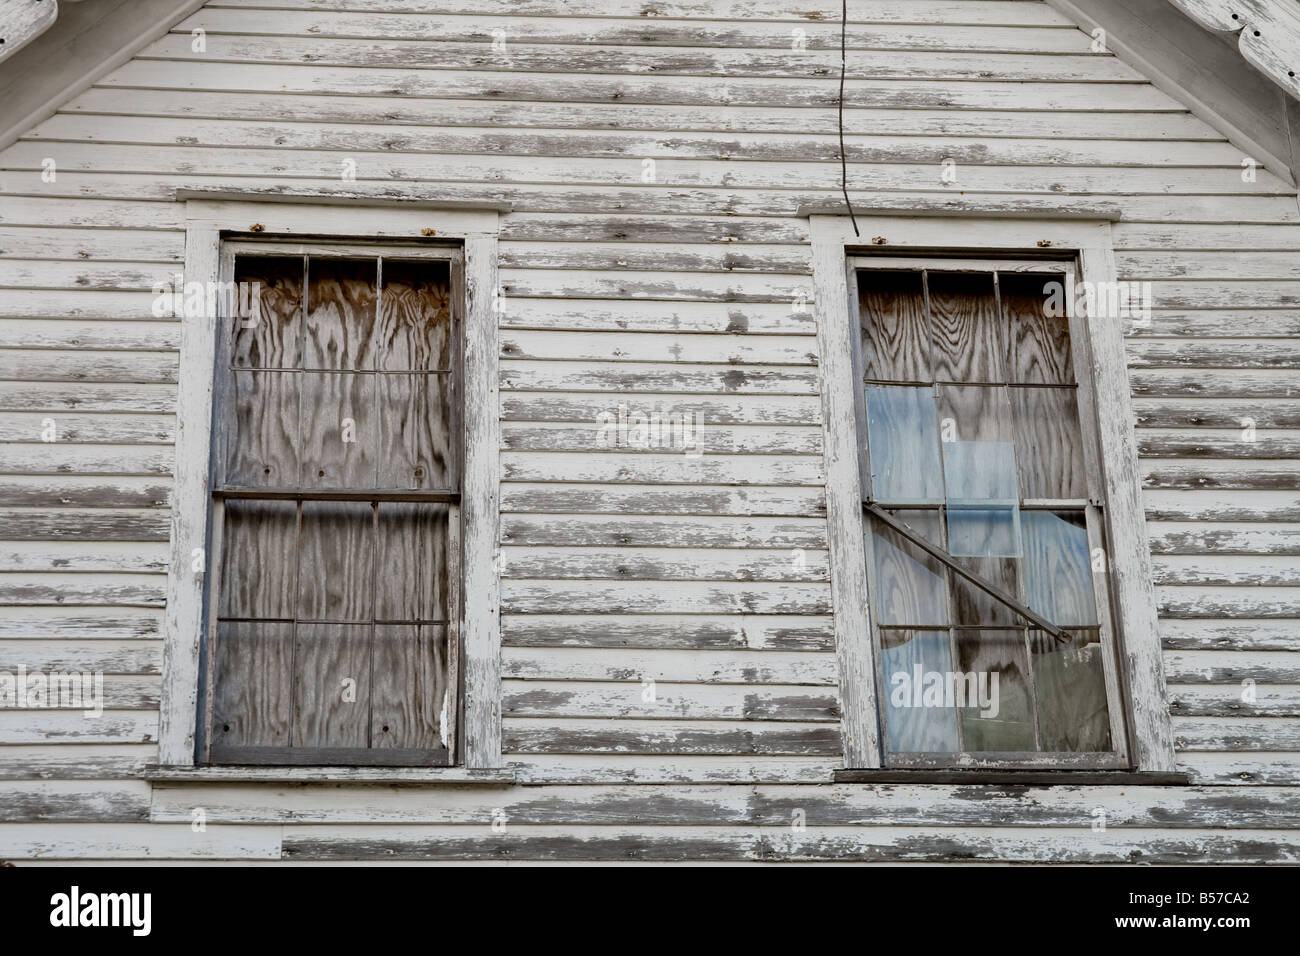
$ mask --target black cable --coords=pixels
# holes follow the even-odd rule
[[[846,69],[846,50],[847,0],[843,0],[842,7],[841,30],[841,68],[838,105],[838,119],[839,145],[841,165],[841,182],[843,194],[853,227],[855,235],[861,237],[847,189],[847,168],[844,138],[844,93]]]

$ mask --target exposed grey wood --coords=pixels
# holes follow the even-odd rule
[[[104,384],[99,385],[17,382],[0,383],[0,405],[7,410],[22,411],[70,411],[175,412],[176,390],[166,383],[143,385]]]
[[[377,484],[381,486],[433,489],[454,488],[458,486],[455,423],[457,384],[451,374],[382,374],[374,377],[379,416],[372,426],[377,428]]]
[[[1300,689],[1294,684],[1269,685],[1258,687],[1252,701],[1242,701],[1241,684],[1230,685],[1170,685],[1170,714],[1203,717],[1257,716],[1262,717],[1300,717]]]
[[[927,295],[930,317],[935,379],[948,382],[998,382],[1007,380],[1005,365],[1007,351],[1003,342],[1005,335],[997,308],[992,275],[976,275],[968,276],[931,272],[926,277]]]
[[[776,0],[729,0],[723,3],[689,0],[682,2],[659,2],[650,10],[635,0],[619,0],[615,4],[598,0],[580,0],[562,8],[574,17],[654,18],[648,22],[664,20],[742,20],[826,24],[838,21],[839,8],[830,3],[795,12]],[[1067,27],[1069,21],[1045,7],[1021,10],[1018,3],[1001,0],[971,4],[963,0],[929,0],[915,9],[901,10],[887,0],[863,0],[851,12],[850,23],[893,23],[918,24],[1023,25]],[[559,9],[552,0],[531,0],[494,5],[466,0],[440,0],[436,5],[405,0],[353,0],[353,9],[361,11],[485,15],[549,16]],[[330,9],[318,0],[276,0],[275,9],[300,10]],[[236,0],[231,7],[257,7],[248,0]]]
[[[725,649],[772,649],[829,651],[833,649],[833,630],[831,617],[795,616],[651,616],[515,615],[504,616],[502,623],[503,644],[509,647],[575,647]]]
[[[514,782],[515,772],[512,768],[403,767],[175,767],[148,765],[140,775],[147,780],[183,785],[187,782],[212,783],[339,783],[401,785],[468,783],[487,785],[502,785]]]
[[[301,530],[296,549],[297,582],[295,615],[305,619],[361,621],[370,619],[374,608],[375,570],[374,509],[369,502],[303,502],[301,509]]]
[[[1139,427],[1236,428],[1239,436],[1243,427],[1242,420],[1250,417],[1259,428],[1300,428],[1300,413],[1293,403],[1276,400],[1261,400],[1247,401],[1219,400],[1209,407],[1195,399],[1139,399],[1134,402]]]
[[[791,831],[787,827],[753,831],[681,827],[666,835],[652,827],[539,827],[523,833],[501,835],[484,826],[473,833],[446,827],[346,827],[296,828],[285,833],[283,851],[286,860],[457,860],[494,859],[564,861],[595,860],[672,861],[699,860],[727,861],[916,862],[1051,862],[1168,863],[1212,862],[1226,857],[1251,862],[1294,862],[1300,855],[1292,839],[1271,831],[1242,831],[1228,835],[1212,830],[1186,830],[1173,839],[1118,832],[1080,843],[1078,828],[1027,833],[1011,828],[995,828],[956,837],[919,828],[885,828],[865,834],[813,830]]]
[[[504,67],[511,71],[570,73],[579,72],[713,76],[816,77],[825,73],[824,57],[810,57],[788,48],[770,53],[728,50],[685,52],[680,48],[638,47],[632,52],[617,46],[585,45],[580,52],[574,49],[548,50],[545,45],[518,43]],[[1071,81],[1115,81],[1136,79],[1140,75],[1126,67],[1084,54],[1059,53],[1046,63],[1032,63],[1034,57],[1016,53],[979,53],[963,51],[898,51],[885,61],[858,51],[848,59],[855,77],[895,78],[928,77],[939,71],[956,79],[983,79],[989,71],[1007,79]],[[379,48],[326,38],[313,43],[291,36],[255,37],[237,35],[225,43],[225,56],[265,63],[301,63],[303,52],[314,53],[321,65],[419,66],[450,71],[475,68],[482,44],[449,41],[432,47],[416,41],[396,41]],[[171,34],[151,44],[149,55],[177,61],[196,59],[186,36]]]
[[[913,272],[873,272],[857,276],[858,288],[849,292],[858,295],[862,328],[861,335],[865,377],[869,379],[928,382],[932,380],[932,339],[930,319],[926,309],[921,277]]]
[[[737,516],[720,516],[703,520],[694,517],[660,516],[621,519],[594,515],[567,515],[562,523],[539,515],[512,514],[502,518],[502,544],[564,546],[653,546],[698,547],[823,548],[828,546],[826,521],[812,518],[769,518]]]
[[[8,381],[70,381],[92,383],[175,384],[178,376],[176,354],[168,352],[142,352],[129,354],[109,351],[73,350],[61,351],[7,349],[0,353],[0,374]]]
[[[363,751],[371,747],[370,721],[372,678],[372,629],[370,625],[301,623],[295,625],[293,660],[290,668],[278,661],[278,672],[292,682],[293,718],[289,746],[319,752],[336,748]]]
[[[376,368],[376,312],[378,297],[377,262],[373,259],[335,259],[309,256],[305,311],[303,323],[301,367],[307,369],[360,370]]]
[[[518,581],[506,579],[501,587],[503,613],[561,613],[572,610],[593,613],[714,613],[823,614],[831,611],[831,589],[821,582],[665,582],[651,593],[637,583],[593,581],[585,582],[541,580]]]
[[[146,784],[134,781],[90,785],[61,781],[35,781],[31,782],[16,782],[0,787],[0,821],[8,823],[73,822],[108,824],[127,822],[143,822],[149,819],[150,792]]]
[[[1080,499],[1087,496],[1082,436],[1080,430],[1077,392],[1073,389],[1012,387],[1007,390],[1011,408],[1021,495],[1025,498]]]
[[[1276,717],[1251,718],[1234,716],[1225,718],[1217,717],[1175,717],[1173,721],[1175,744],[1180,751],[1200,750],[1211,751],[1260,751],[1283,752],[1300,750],[1300,726],[1294,718]]]
[[[656,683],[654,700],[644,699],[640,685],[626,684],[609,685],[601,682],[510,682],[503,687],[503,713],[505,717],[582,717],[713,720],[823,721],[837,722],[840,714],[837,696],[822,689],[767,687],[757,689],[734,685],[708,685]]]
[[[209,828],[201,831],[194,830],[191,823],[162,826],[146,823],[120,824],[112,828],[112,835],[103,834],[90,840],[87,826],[75,823],[47,823],[35,827],[25,824],[0,824],[0,855],[7,859],[40,860],[114,860],[129,861],[134,859],[206,861],[219,860],[276,860],[282,858],[279,836],[258,827]]]
[[[1162,646],[1169,650],[1283,650],[1288,651],[1300,649],[1300,635],[1289,621],[1281,621],[1240,619],[1236,620],[1179,620],[1162,622],[1161,628]]]
[[[838,754],[842,748],[838,728],[823,725],[805,726],[788,722],[750,722],[717,726],[701,721],[650,721],[622,724],[603,719],[593,721],[517,718],[505,719],[503,749],[508,753],[586,754],[591,753],[806,755],[819,754]]]
[[[825,512],[824,494],[815,488],[698,485],[686,487],[666,487],[658,485],[560,484],[512,482],[502,486],[502,512],[579,515],[587,514],[749,516],[757,517],[794,516],[822,516]]]
[[[1000,273],[998,294],[1004,322],[1003,341],[1006,347],[1007,381],[1021,383],[1073,385],[1074,380],[1068,321],[1064,315],[1056,317],[1048,315],[1045,306],[1044,277],[1017,276],[1012,273]]]
[[[64,509],[32,511],[8,511],[4,513],[6,538],[16,540],[146,541],[169,540],[169,521],[167,513],[159,509],[112,508],[100,510],[86,510]]]
[[[885,770],[847,769],[835,772],[835,783],[856,784],[893,784],[916,783],[1014,786],[1019,785],[1040,787],[1101,786],[1185,786],[1189,781],[1185,774],[1173,772],[1083,771],[997,771],[975,770]]]
[[[828,211],[814,190],[827,190],[832,182],[832,156],[828,150],[824,161],[814,168],[792,161],[731,164],[723,160],[686,160],[672,163],[680,187],[706,187],[714,185],[726,167],[737,184],[753,190],[786,190],[795,207],[804,204],[809,215]],[[147,146],[101,144],[69,149],[70,172],[113,174],[131,173],[148,153],[164,169],[180,168],[187,160],[209,163],[208,175],[241,178],[257,172],[256,149],[222,149],[216,146]],[[439,176],[449,183],[468,185],[483,182],[474,171],[490,180],[523,180],[520,158],[483,159],[454,153],[409,153],[388,155],[379,150],[357,151],[357,183],[423,180],[430,162],[437,163]],[[1057,165],[1045,157],[1041,166],[967,164],[965,175],[978,194],[1028,192],[1044,188],[1040,177],[1049,176],[1053,192],[1106,194],[1116,192],[1114,179],[1106,179],[1106,165]],[[1192,168],[1171,185],[1166,171],[1157,166],[1133,166],[1127,171],[1125,190],[1151,196],[1190,193],[1216,197],[1241,193],[1241,180],[1213,167]],[[574,187],[625,183],[617,158],[529,158],[533,177],[540,183]],[[935,181],[920,172],[924,163],[850,163],[858,190],[893,192]],[[52,268],[52,278],[64,275],[65,288],[74,288],[75,276],[95,277],[80,280],[93,288],[130,290],[148,287],[147,273],[89,266],[70,270]],[[296,150],[282,157],[296,180],[309,180],[326,166],[327,150]],[[1248,192],[1257,200],[1282,200],[1290,187],[1286,180],[1261,167]],[[16,169],[39,170],[48,144],[20,140],[6,151]],[[914,207],[932,212],[945,208],[944,202],[924,199],[901,200],[888,196],[873,203],[884,212],[911,213]],[[947,200],[948,210],[983,214],[1014,209],[1010,203],[977,197],[967,200]],[[1039,200],[1039,217],[1060,218],[1071,209],[1070,200]],[[0,272],[21,270],[0,260]],[[153,184],[151,195],[168,186],[165,181]],[[733,273],[731,277],[757,279],[753,274]],[[749,215],[758,205],[740,206]],[[376,171],[381,161],[386,165],[382,177]],[[508,189],[496,195],[511,197]],[[1038,58],[1055,63],[1060,58]]]
[[[448,718],[455,705],[447,625],[375,625],[372,663],[369,737],[372,747],[430,751],[438,750],[449,751],[453,732]]]
[[[0,637],[11,639],[53,638],[122,640],[127,639],[154,640],[159,636],[162,618],[161,612],[145,609],[120,611],[107,614],[100,610],[88,611],[75,611],[51,608],[32,608],[23,610],[10,610],[0,617]]]
[[[789,552],[715,551],[703,554],[676,548],[648,549],[575,549],[527,547],[502,549],[503,576],[518,578],[645,580],[650,581],[686,580],[721,580],[828,581],[829,567],[826,552],[805,550],[801,556],[792,556]]]
[[[832,685],[837,682],[835,660],[830,654],[780,650],[708,650],[685,653],[667,649],[638,650],[612,655],[603,649],[579,647],[551,648],[516,647],[503,650],[503,675],[514,679],[531,680],[636,681],[651,680],[686,683]]]
[[[94,780],[121,779],[138,773],[145,763],[156,756],[156,744],[130,744],[118,745],[65,743],[56,745],[12,746],[5,747],[7,762],[0,766],[0,780]]]
[[[231,618],[293,618],[297,611],[299,548],[297,507],[293,502],[270,501],[230,501],[224,506],[223,548],[218,609],[220,616]]]
[[[375,817],[365,817],[354,804],[358,791],[323,781],[324,786],[196,787],[169,780],[155,789],[151,818],[156,822],[186,822],[201,793],[211,821],[229,825],[270,819],[287,824],[373,823],[482,824],[486,796],[517,824],[626,825],[640,824],[789,826],[795,810],[802,809],[809,824],[820,826],[872,826],[909,825],[1067,827],[1088,819],[1094,806],[1105,810],[1108,828],[1172,827],[1178,829],[1235,825],[1264,829],[1294,825],[1293,790],[1188,786],[1184,776],[1175,774],[1167,786],[1142,786],[1155,775],[1118,774],[1108,779],[1134,781],[1141,789],[1127,791],[1124,784],[1098,788],[1065,782],[1033,787],[1008,784],[971,791],[958,784],[881,783],[870,785],[578,785],[522,788],[485,794],[472,787],[411,789],[396,781],[392,789],[365,788]],[[885,777],[898,771],[841,771],[842,775]]]
[[[336,176],[317,178],[333,159],[323,152],[288,185],[275,185],[252,192],[270,201],[288,196],[323,204],[333,201],[426,203],[429,189],[464,198],[463,203],[476,209],[505,203],[526,212],[591,213],[621,205],[634,206],[648,214],[754,215],[802,208],[810,194],[809,188],[782,191],[754,188],[725,193],[725,203],[716,190],[700,186],[623,188],[615,184],[484,185],[476,178],[413,182],[428,171],[427,162],[397,170],[413,178],[369,180],[341,187]],[[995,195],[965,198],[942,192],[909,194],[907,199],[862,188],[854,198],[855,210],[949,219],[965,217],[1014,221],[1118,219],[1120,206],[1084,198],[1023,195],[1021,189],[1043,186],[1042,171],[1033,181],[1024,171],[980,184]],[[1213,183],[1226,190],[1234,178],[1219,176],[1186,185],[1197,193],[1142,192],[1124,196],[1123,213],[1128,220],[1160,223],[1222,219],[1261,224],[1295,222],[1300,214],[1280,185],[1267,180],[1253,187],[1259,194],[1206,193]],[[66,199],[91,189],[113,199],[170,200],[194,176],[177,173],[134,174],[123,170],[96,172],[70,170],[43,192]],[[61,317],[83,317],[102,308],[105,298],[120,303],[113,313],[121,318],[143,317],[151,299],[146,293],[89,291],[69,294],[73,304],[60,310]],[[1113,187],[1113,177],[1103,180],[1102,167],[1090,167],[1087,173],[1067,169],[1070,175],[1052,176],[1060,191],[1092,192]],[[27,290],[0,302],[0,315],[48,314],[51,300],[46,290]],[[208,181],[225,186],[220,195],[249,195],[248,177],[262,171],[250,158],[242,173],[213,171]],[[1167,174],[1133,186],[1153,190],[1167,188]],[[812,215],[843,209],[818,202],[811,207]],[[918,167],[911,173],[928,186],[930,167]],[[609,286],[590,290],[596,298],[614,294]],[[29,156],[27,173],[39,170],[39,156]],[[771,293],[755,295],[738,301],[771,301]],[[251,67],[241,66],[238,75],[243,78]],[[892,186],[909,182],[899,176]],[[882,190],[892,183],[875,183]]]
[[[1234,647],[1233,652],[1226,654],[1195,647],[1187,650],[1166,651],[1166,656],[1171,680],[1192,683],[1222,682],[1238,684],[1248,678],[1267,683],[1289,683],[1296,680],[1300,672],[1289,653],[1266,653],[1250,647]],[[1239,685],[1236,689],[1239,696],[1243,688]]]
[[[214,694],[210,733],[213,747],[239,748],[265,746],[288,746],[292,740],[294,725],[294,688],[293,684],[294,628],[292,624],[260,623],[220,623],[214,642]]]
[[[1300,475],[1289,461],[1246,461],[1182,459],[1169,462],[1159,459],[1148,460],[1142,469],[1141,487],[1153,489],[1185,489],[1300,490]]]
[[[216,92],[143,89],[128,91],[94,87],[62,106],[58,114],[28,132],[27,136],[75,135],[77,130],[92,129],[93,118],[132,112],[141,116],[260,120],[268,116],[310,116],[313,121],[354,125],[480,127],[603,130],[642,130],[819,133],[836,133],[836,117],[794,107],[768,106],[760,116],[738,115],[706,107],[650,104],[563,102],[478,102],[408,96],[399,101],[381,97],[337,97],[269,91],[247,92],[234,100]],[[1192,142],[1210,142],[1222,149],[1222,136],[1186,112],[1156,110],[1152,104],[1129,111],[1113,110],[1112,99],[1093,104],[1097,111],[1067,118],[1059,113],[1062,90],[1044,89],[1039,109],[997,110],[991,102],[978,111],[925,108],[917,83],[901,89],[895,103],[907,109],[876,109],[848,106],[844,118],[847,135],[878,133],[884,126],[897,135],[958,135],[1053,139],[1083,137],[1120,142],[1180,141],[1184,148]],[[540,224],[505,223],[502,240],[534,237],[517,231]],[[1149,86],[1132,84],[1113,91],[1116,100],[1149,90]],[[759,241],[780,241],[779,233],[765,232],[747,237]],[[543,237],[556,237],[562,221],[542,228]],[[645,240],[656,236],[637,229],[634,234]],[[991,92],[999,88],[985,81],[983,87]],[[698,231],[706,226],[698,222],[690,227]]]
[[[1059,26],[1020,25],[1009,29],[993,25],[931,22],[922,26],[906,23],[847,27],[845,40],[848,49],[963,49],[1078,53],[1086,47],[1079,38]],[[492,37],[478,18],[446,13],[435,17],[413,12],[368,11],[364,16],[340,12],[272,10],[265,13],[265,32],[296,37],[320,36],[470,42]],[[684,22],[656,15],[648,27],[645,12],[626,10],[621,17],[608,10],[601,15],[609,21],[600,39],[606,45],[687,46],[757,49],[790,49],[790,30],[783,25],[744,17],[731,22]],[[575,45],[590,39],[589,22],[576,15],[553,22],[550,18],[506,16],[496,20],[521,44]],[[214,33],[241,33],[245,24],[241,12],[216,8],[177,24],[178,32],[187,32],[196,25],[205,25]],[[809,22],[805,38],[809,51],[831,48],[839,37],[834,23]],[[786,20],[812,20],[786,14]]]

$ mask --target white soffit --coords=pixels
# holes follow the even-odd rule
[[[1292,0],[1169,0],[1181,11],[1206,29],[1219,32],[1238,33],[1238,46],[1243,58],[1300,101],[1300,7]]]

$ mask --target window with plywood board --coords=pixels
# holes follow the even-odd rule
[[[241,241],[223,244],[223,275],[243,306],[228,316],[219,332],[213,408],[212,503],[204,679],[206,719],[200,752],[207,763],[446,766],[458,762],[462,387],[463,256],[457,247]]]

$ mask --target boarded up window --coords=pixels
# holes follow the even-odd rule
[[[459,592],[459,258],[454,250],[346,250],[323,246],[280,247],[245,244],[227,252],[233,291],[224,314],[214,413],[213,578],[206,660],[207,694],[206,757],[213,763],[444,765],[456,762]]]
[[[861,417],[868,568],[887,765],[897,766],[994,764],[1115,766],[1126,758],[1107,585],[1101,483],[1090,447],[1095,447],[1085,359],[1074,348],[1083,320],[1061,307],[1066,263],[1038,263],[1024,271],[988,265],[896,269],[881,259],[856,271],[860,327]]]

